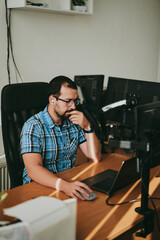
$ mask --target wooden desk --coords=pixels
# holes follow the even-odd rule
[[[139,223],[143,220],[143,216],[140,215],[135,212],[136,207],[140,206],[140,202],[130,203],[119,206],[114,206],[114,207],[106,205],[107,195],[95,191],[98,196],[96,200],[92,201],[77,201],[77,233],[76,240],[103,239],[123,239],[127,240],[131,239],[132,234],[136,229]],[[129,157],[113,153],[114,154],[104,156],[100,163],[87,162],[79,166],[56,175],[70,181],[81,180],[94,175],[109,168],[113,169],[118,170],[120,166],[122,161],[128,159]],[[42,195],[55,197],[63,200],[68,198],[64,193],[32,182],[32,183],[24,185],[14,189],[8,190],[8,197],[4,201],[0,207],[10,207],[14,205],[25,201]],[[140,197],[141,187],[140,181],[137,181],[136,183],[126,187],[115,193],[109,202],[115,203],[122,202],[134,199]],[[151,171],[150,193],[154,197],[160,197],[160,177],[153,177],[159,170],[158,166]],[[159,211],[160,208],[160,200],[154,200],[156,206]],[[1,215],[0,219],[4,219],[4,216]],[[133,238],[136,239],[143,239],[141,238]],[[152,208],[151,204],[148,205]],[[160,238],[154,238],[157,240]]]

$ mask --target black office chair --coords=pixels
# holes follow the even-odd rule
[[[7,85],[2,89],[1,96],[1,105],[2,127],[2,132],[4,148],[7,164],[11,182],[11,188],[13,188],[22,185],[22,174],[24,166],[23,161],[20,155],[20,135],[22,127],[25,121],[33,115],[44,109],[48,102],[48,83],[44,82],[33,82],[29,83],[20,83]]]

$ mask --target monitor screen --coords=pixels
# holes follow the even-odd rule
[[[94,103],[98,108],[101,104],[101,101],[103,89],[104,75],[84,75],[78,76],[76,75],[74,79],[75,83],[79,86],[81,87],[82,93],[86,103],[89,105],[89,104],[93,105]]]
[[[119,78],[113,77],[109,77],[108,81],[108,85],[106,91],[103,93],[102,106],[105,106],[112,103],[125,99],[127,100],[128,105],[120,107],[113,109],[108,112],[105,113],[105,119],[121,123],[133,127],[135,126],[134,116],[135,112],[135,106],[154,102],[160,100],[160,83],[138,80]]]
[[[137,106],[135,110],[135,122],[136,128],[135,126],[136,134],[136,141],[141,143],[142,142],[146,143],[145,142],[150,144],[150,159],[151,167],[156,167],[154,166],[160,165],[160,101],[152,103],[138,106]]]
[[[99,112],[102,99],[104,77],[104,75],[76,75],[74,79],[75,83],[79,86],[81,90],[81,95],[80,93],[79,96],[82,95],[83,100],[83,104],[78,105],[77,109],[83,112],[86,117],[90,122],[92,127],[95,131],[96,135],[102,140],[102,132],[101,128],[103,124],[103,122]]]

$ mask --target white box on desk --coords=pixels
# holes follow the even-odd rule
[[[11,208],[3,209],[6,215],[14,216],[22,220],[21,229],[16,230],[16,224],[5,227],[1,227],[0,232],[0,236],[3,236],[3,231],[6,234],[7,227],[10,234],[11,238],[7,238],[7,240],[17,240],[15,233],[19,234],[22,229],[23,239],[28,240],[49,240],[53,239],[59,240],[63,240],[65,235],[65,239],[75,240],[76,234],[76,199],[70,199],[63,201],[50,197],[43,196],[25,202],[17,205]],[[20,223],[17,223],[17,227],[20,228]],[[11,226],[13,226],[14,229],[11,229]]]

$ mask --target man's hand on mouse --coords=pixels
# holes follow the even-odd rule
[[[74,111],[71,111],[69,119],[75,124],[79,125],[84,129],[89,130],[91,127],[89,122],[86,118],[82,112],[76,110],[72,110]]]
[[[68,182],[64,180],[62,180],[60,188],[60,190],[64,192],[69,196],[73,198],[84,200],[84,198],[80,193],[84,194],[85,196],[89,197],[89,195],[85,190],[86,188],[89,192],[93,192],[92,191],[87,185],[83,183],[78,181],[72,182]]]

